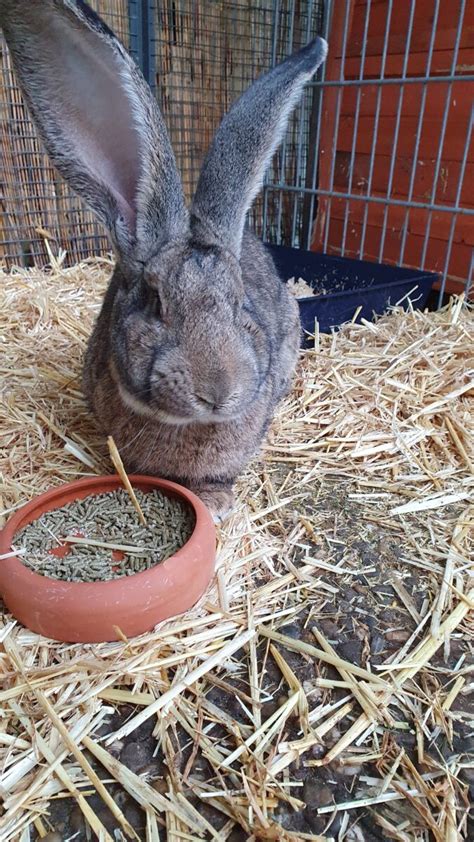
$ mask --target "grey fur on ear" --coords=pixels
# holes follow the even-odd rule
[[[77,193],[82,196],[109,230],[114,244],[121,255],[133,259],[146,259],[158,249],[161,243],[188,230],[188,218],[180,179],[166,129],[158,107],[137,67],[120,42],[95,13],[80,0],[0,0],[0,21],[12,58],[15,71],[30,111],[52,162]]]
[[[302,94],[303,88],[326,58],[327,42],[319,36],[302,49],[258,79],[234,104],[221,123],[203,165],[191,212],[191,224],[193,232],[198,239],[223,245],[239,256],[246,214],[262,185],[266,169],[283,136],[291,112]]]

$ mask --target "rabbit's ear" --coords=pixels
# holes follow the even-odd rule
[[[180,179],[166,129],[158,107],[137,67],[115,36],[92,10],[80,0],[0,0],[0,20],[18,79],[30,110],[52,162],[76,192],[82,196],[109,230],[118,252],[133,259],[146,259],[167,239],[187,230],[187,213]]]
[[[204,162],[192,207],[192,229],[197,238],[222,244],[239,256],[246,214],[262,185],[266,169],[284,134],[290,114],[301,95],[304,87],[324,60],[327,53],[327,43],[319,37],[260,78],[237,100],[223,120]]]

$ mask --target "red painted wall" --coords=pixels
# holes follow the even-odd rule
[[[437,156],[441,141],[442,123],[446,99],[450,95],[447,126],[442,146],[442,158],[434,198],[437,204],[450,206],[455,202],[463,154],[473,103],[473,83],[461,81],[453,82],[450,93],[448,83],[428,83],[412,197],[415,202],[430,202]],[[355,118],[358,94],[361,89],[351,192],[366,196],[379,88],[375,85],[345,88],[341,96],[338,122],[338,89],[325,89],[323,100],[319,181],[319,188],[343,192],[349,190],[349,168],[355,130]],[[316,250],[323,250],[327,218],[329,222],[328,253],[341,254],[346,207],[349,213],[344,251],[347,256],[359,256],[365,208],[368,204],[363,258],[379,260],[385,205],[320,196],[312,246]],[[407,200],[423,89],[422,83],[404,86],[394,174],[391,192],[392,198]],[[410,209],[392,206],[387,212],[387,226],[382,258],[383,262],[400,263],[401,233],[408,217],[408,226],[403,265],[420,267],[429,214],[425,209]],[[370,196],[387,196],[390,163],[396,129],[396,117],[401,94],[400,85],[387,85],[381,89],[378,130],[375,142],[375,161]],[[468,275],[474,239],[474,220],[458,214],[448,269],[448,291],[462,291]],[[458,0],[448,3],[441,2],[430,75],[450,74],[460,4]],[[407,70],[407,76],[425,75],[435,5],[434,0],[417,0]],[[387,0],[373,0],[371,7],[363,79],[380,78],[388,5]],[[411,3],[394,3],[388,41],[385,77],[400,76],[403,66]],[[348,0],[350,4],[349,34],[345,52],[344,79],[357,79],[360,73],[362,44],[367,7],[367,0]],[[452,215],[436,211],[431,217],[431,227],[424,268],[444,272]],[[346,3],[338,2],[334,6],[326,74],[328,79],[339,79],[343,52],[343,34]],[[474,71],[474,0],[467,0],[456,74]],[[474,208],[474,132],[471,139],[460,202],[464,206]],[[331,183],[332,156],[335,155],[334,184]]]

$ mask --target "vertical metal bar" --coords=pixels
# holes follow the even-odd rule
[[[346,6],[344,22],[344,29],[341,52],[340,79],[340,85],[337,90],[337,99],[335,125],[334,130],[332,155],[329,185],[329,189],[333,191],[334,185],[334,179],[337,141],[339,128],[340,115],[344,78],[349,21],[349,17],[351,5],[350,0],[346,0]],[[326,253],[328,244],[330,219],[331,215],[331,198],[329,198],[327,206],[324,241],[323,249]]]
[[[141,5],[140,0],[128,0],[127,7],[128,5],[129,33],[129,53],[140,68],[142,65],[142,47],[140,35],[139,16],[139,6]]]
[[[413,198],[414,188],[418,163],[418,155],[426,104],[427,89],[427,85],[425,82],[423,85],[415,142],[408,194],[408,201],[411,202]],[[440,0],[435,0],[435,8],[428,51],[425,77],[429,77],[431,73],[431,67],[437,28],[440,4]],[[401,266],[404,261],[404,255],[408,233],[408,229],[410,214],[410,210],[407,209],[402,230],[402,234],[399,261]]]
[[[474,269],[474,249],[471,254],[470,267],[468,275],[466,282],[466,298],[470,292],[473,285]]]
[[[147,10],[146,30],[148,63],[147,74],[147,80],[153,93],[156,94],[156,80],[157,76],[156,69],[156,36],[155,32],[156,22],[156,0],[149,0],[146,4]]]
[[[301,224],[300,245],[308,250],[311,236],[312,224],[311,210],[314,203],[313,198],[306,190],[310,186],[318,152],[316,141],[318,129],[317,124],[319,117],[320,103],[322,96],[321,88],[314,84],[311,88],[311,98],[308,109],[309,113],[309,118],[307,136],[307,147],[304,185],[305,189],[302,199],[302,217]]]
[[[317,190],[316,185],[318,174],[318,170],[320,147],[322,110],[324,95],[324,86],[326,71],[326,62],[316,71],[321,83],[314,89],[317,94],[317,99],[313,104],[313,108],[317,105],[316,127],[314,143],[314,150],[310,151],[313,156],[312,161],[310,187],[311,192],[308,213],[306,241],[306,247],[309,251],[311,244],[313,229],[312,225],[315,213],[315,204],[317,197]],[[323,32],[323,36],[327,41],[331,24],[333,7],[332,0],[327,0],[324,5]]]
[[[280,148],[280,159],[279,184],[285,183],[285,170],[287,147],[287,143],[288,129]],[[291,11],[290,24],[288,34],[287,55],[291,54],[293,45],[295,14],[295,0],[291,0]],[[279,245],[281,242],[281,227],[283,211],[283,189],[279,188],[279,200],[276,226],[277,236],[276,240]]]
[[[466,135],[466,139],[461,164],[458,183],[456,192],[454,208],[459,208],[464,181],[465,173],[471,141],[474,122],[474,105],[471,110],[469,125]],[[451,212],[451,222],[443,274],[438,301],[440,307],[444,294],[454,238],[455,228],[458,217],[458,213],[455,210]],[[466,294],[467,290],[468,279],[466,279]]]
[[[302,171],[303,173],[303,145],[305,125],[305,116],[308,111],[308,103],[306,92],[298,110],[298,133],[296,157],[296,162],[295,185],[300,186]],[[296,231],[299,206],[301,202],[301,193],[295,193],[293,199],[292,227],[291,238],[291,246],[301,245],[299,236],[297,243]],[[308,0],[307,17],[305,37],[306,44],[310,41],[313,12],[313,0]],[[305,151],[305,163],[307,160],[307,148]]]
[[[383,218],[378,260],[382,263],[387,226],[389,205],[392,189],[394,172],[396,163],[399,134],[405,89],[402,81],[399,92],[398,104],[390,165],[387,188],[387,203],[384,208]],[[406,79],[411,44],[414,16],[416,5],[416,0],[412,0],[411,5],[405,50],[402,71],[402,80]]]
[[[274,0],[273,8],[272,37],[271,68],[272,67],[276,66],[279,22],[280,6],[280,0]],[[269,192],[268,173],[264,179],[263,196],[262,230],[263,241],[267,241],[267,228],[268,206],[268,196]]]
[[[367,195],[371,194],[374,167],[375,161],[381,105],[382,93],[382,86],[378,86],[377,94],[376,111],[374,121],[374,128],[372,140],[371,155],[369,167],[369,172],[367,188]],[[384,35],[384,45],[382,55],[380,79],[384,78],[388,48],[389,36],[393,4],[393,0],[389,0],[385,30]],[[369,206],[370,202],[365,203],[361,239],[359,250],[360,259],[363,259],[364,250],[367,227]]]
[[[348,193],[352,193],[353,175],[356,151],[362,89],[360,86],[357,91],[356,107],[354,119],[351,153],[348,174]],[[368,28],[370,19],[371,5],[371,0],[367,0],[365,23],[364,24],[363,44],[361,54],[361,59],[359,76],[360,81],[364,75],[366,52]],[[345,205],[344,222],[341,246],[341,256],[345,256],[345,247],[349,217],[349,211],[350,203],[348,199]]]
[[[141,70],[144,77],[153,90],[156,86],[156,78],[155,57],[152,45],[153,41],[155,0],[128,0],[128,8],[130,39],[129,51]]]
[[[447,91],[439,144],[430,198],[430,204],[434,204],[438,181],[439,173],[441,165],[445,137],[451,101],[452,89],[452,82],[448,82],[448,91]],[[460,7],[460,11],[451,68],[451,73],[455,74],[464,20],[465,6],[465,0],[461,0]],[[433,214],[430,210],[428,217],[428,222],[425,235],[421,260],[421,267],[424,268],[430,235]]]

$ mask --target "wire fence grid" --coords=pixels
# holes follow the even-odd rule
[[[203,157],[225,111],[256,77],[320,33],[330,41],[329,58],[307,89],[266,177],[264,187],[249,216],[249,222],[266,241],[326,251],[333,254],[434,270],[441,275],[440,300],[445,291],[473,290],[474,209],[473,193],[474,163],[473,127],[474,37],[472,0],[414,0],[400,5],[391,0],[185,0],[97,0],[91,3],[125,44],[142,69],[157,99],[167,124],[188,200],[193,194]],[[0,139],[3,151],[0,169],[0,257],[6,265],[48,262],[47,238],[53,250],[64,248],[71,263],[110,248],[102,227],[53,170],[39,143],[12,74],[6,47],[0,42]]]
[[[474,79],[474,8],[472,0],[455,0],[449,4],[436,0],[415,0],[402,4],[389,0],[349,0],[345,3],[326,1],[326,18],[331,54],[314,86],[320,92],[316,145],[319,165],[307,190],[319,200],[315,229],[308,234],[305,245],[346,256],[437,271],[441,277],[439,301],[445,291],[473,293],[474,195],[473,83]]]

